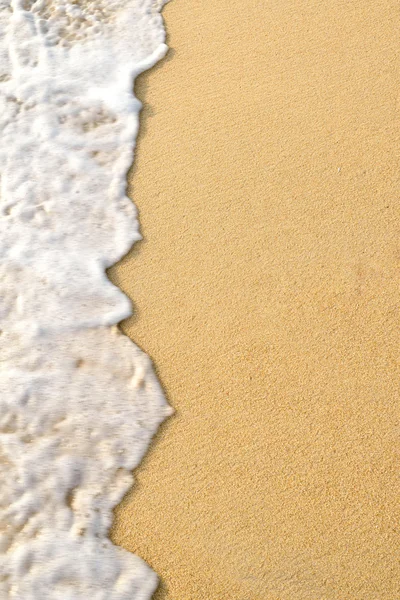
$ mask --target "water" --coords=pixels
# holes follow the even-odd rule
[[[147,356],[118,330],[117,323],[131,314],[131,305],[126,296],[107,279],[104,270],[119,260],[140,236],[135,206],[126,195],[126,174],[131,164],[141,105],[133,94],[133,80],[140,72],[153,66],[166,52],[165,35],[160,11],[162,2],[143,0],[0,0],[0,495],[0,598],[6,600],[142,600],[150,598],[157,585],[157,576],[140,558],[112,544],[107,536],[112,520],[112,510],[132,484],[131,470],[137,466],[158,426],[171,412]]]

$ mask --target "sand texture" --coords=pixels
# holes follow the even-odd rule
[[[137,206],[144,239],[109,275],[134,300],[135,314],[122,328],[152,358],[175,415],[164,424],[136,475],[136,485],[117,510],[111,539],[145,559],[163,579],[155,600],[395,600],[400,598],[399,506],[399,275],[400,117],[400,5],[392,0],[284,0],[220,0],[216,2],[174,0],[163,9],[171,51],[159,65],[139,78],[135,92],[144,103],[138,147],[129,190]]]

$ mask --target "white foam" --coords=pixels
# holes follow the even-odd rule
[[[131,470],[138,465],[161,421],[171,413],[147,356],[127,338],[121,334],[115,324],[132,313],[130,302],[107,278],[104,270],[122,257],[140,236],[135,207],[126,195],[126,174],[131,164],[141,105],[133,95],[133,77],[157,62],[167,50],[160,10],[162,1],[145,0],[0,0],[0,466],[0,599],[37,600],[148,600],[157,585],[157,576],[141,559],[111,544],[107,537],[114,507],[132,484]]]

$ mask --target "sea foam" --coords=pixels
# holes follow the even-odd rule
[[[0,485],[0,598],[24,600],[140,600],[150,598],[157,584],[157,576],[140,558],[112,544],[107,536],[112,520],[112,510],[132,484],[131,471],[138,465],[160,423],[171,413],[148,357],[118,330],[117,323],[131,314],[131,305],[126,296],[107,279],[105,270],[121,258],[140,237],[136,209],[126,194],[126,174],[131,165],[141,103],[133,96],[134,77],[154,64],[166,53],[165,36],[160,10],[163,2],[151,0],[0,0]]]

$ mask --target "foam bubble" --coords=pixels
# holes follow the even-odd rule
[[[105,269],[119,260],[140,237],[136,209],[126,194],[126,174],[131,164],[141,105],[133,94],[133,77],[157,62],[166,53],[165,34],[159,11],[163,2],[147,0],[0,0],[0,465],[0,597],[22,600],[140,600],[150,598],[157,584],[157,576],[141,559],[113,545],[107,537],[114,507],[132,484],[131,470],[138,465],[161,421],[171,413],[147,355],[120,333],[116,324],[131,314],[130,301],[106,278]]]

